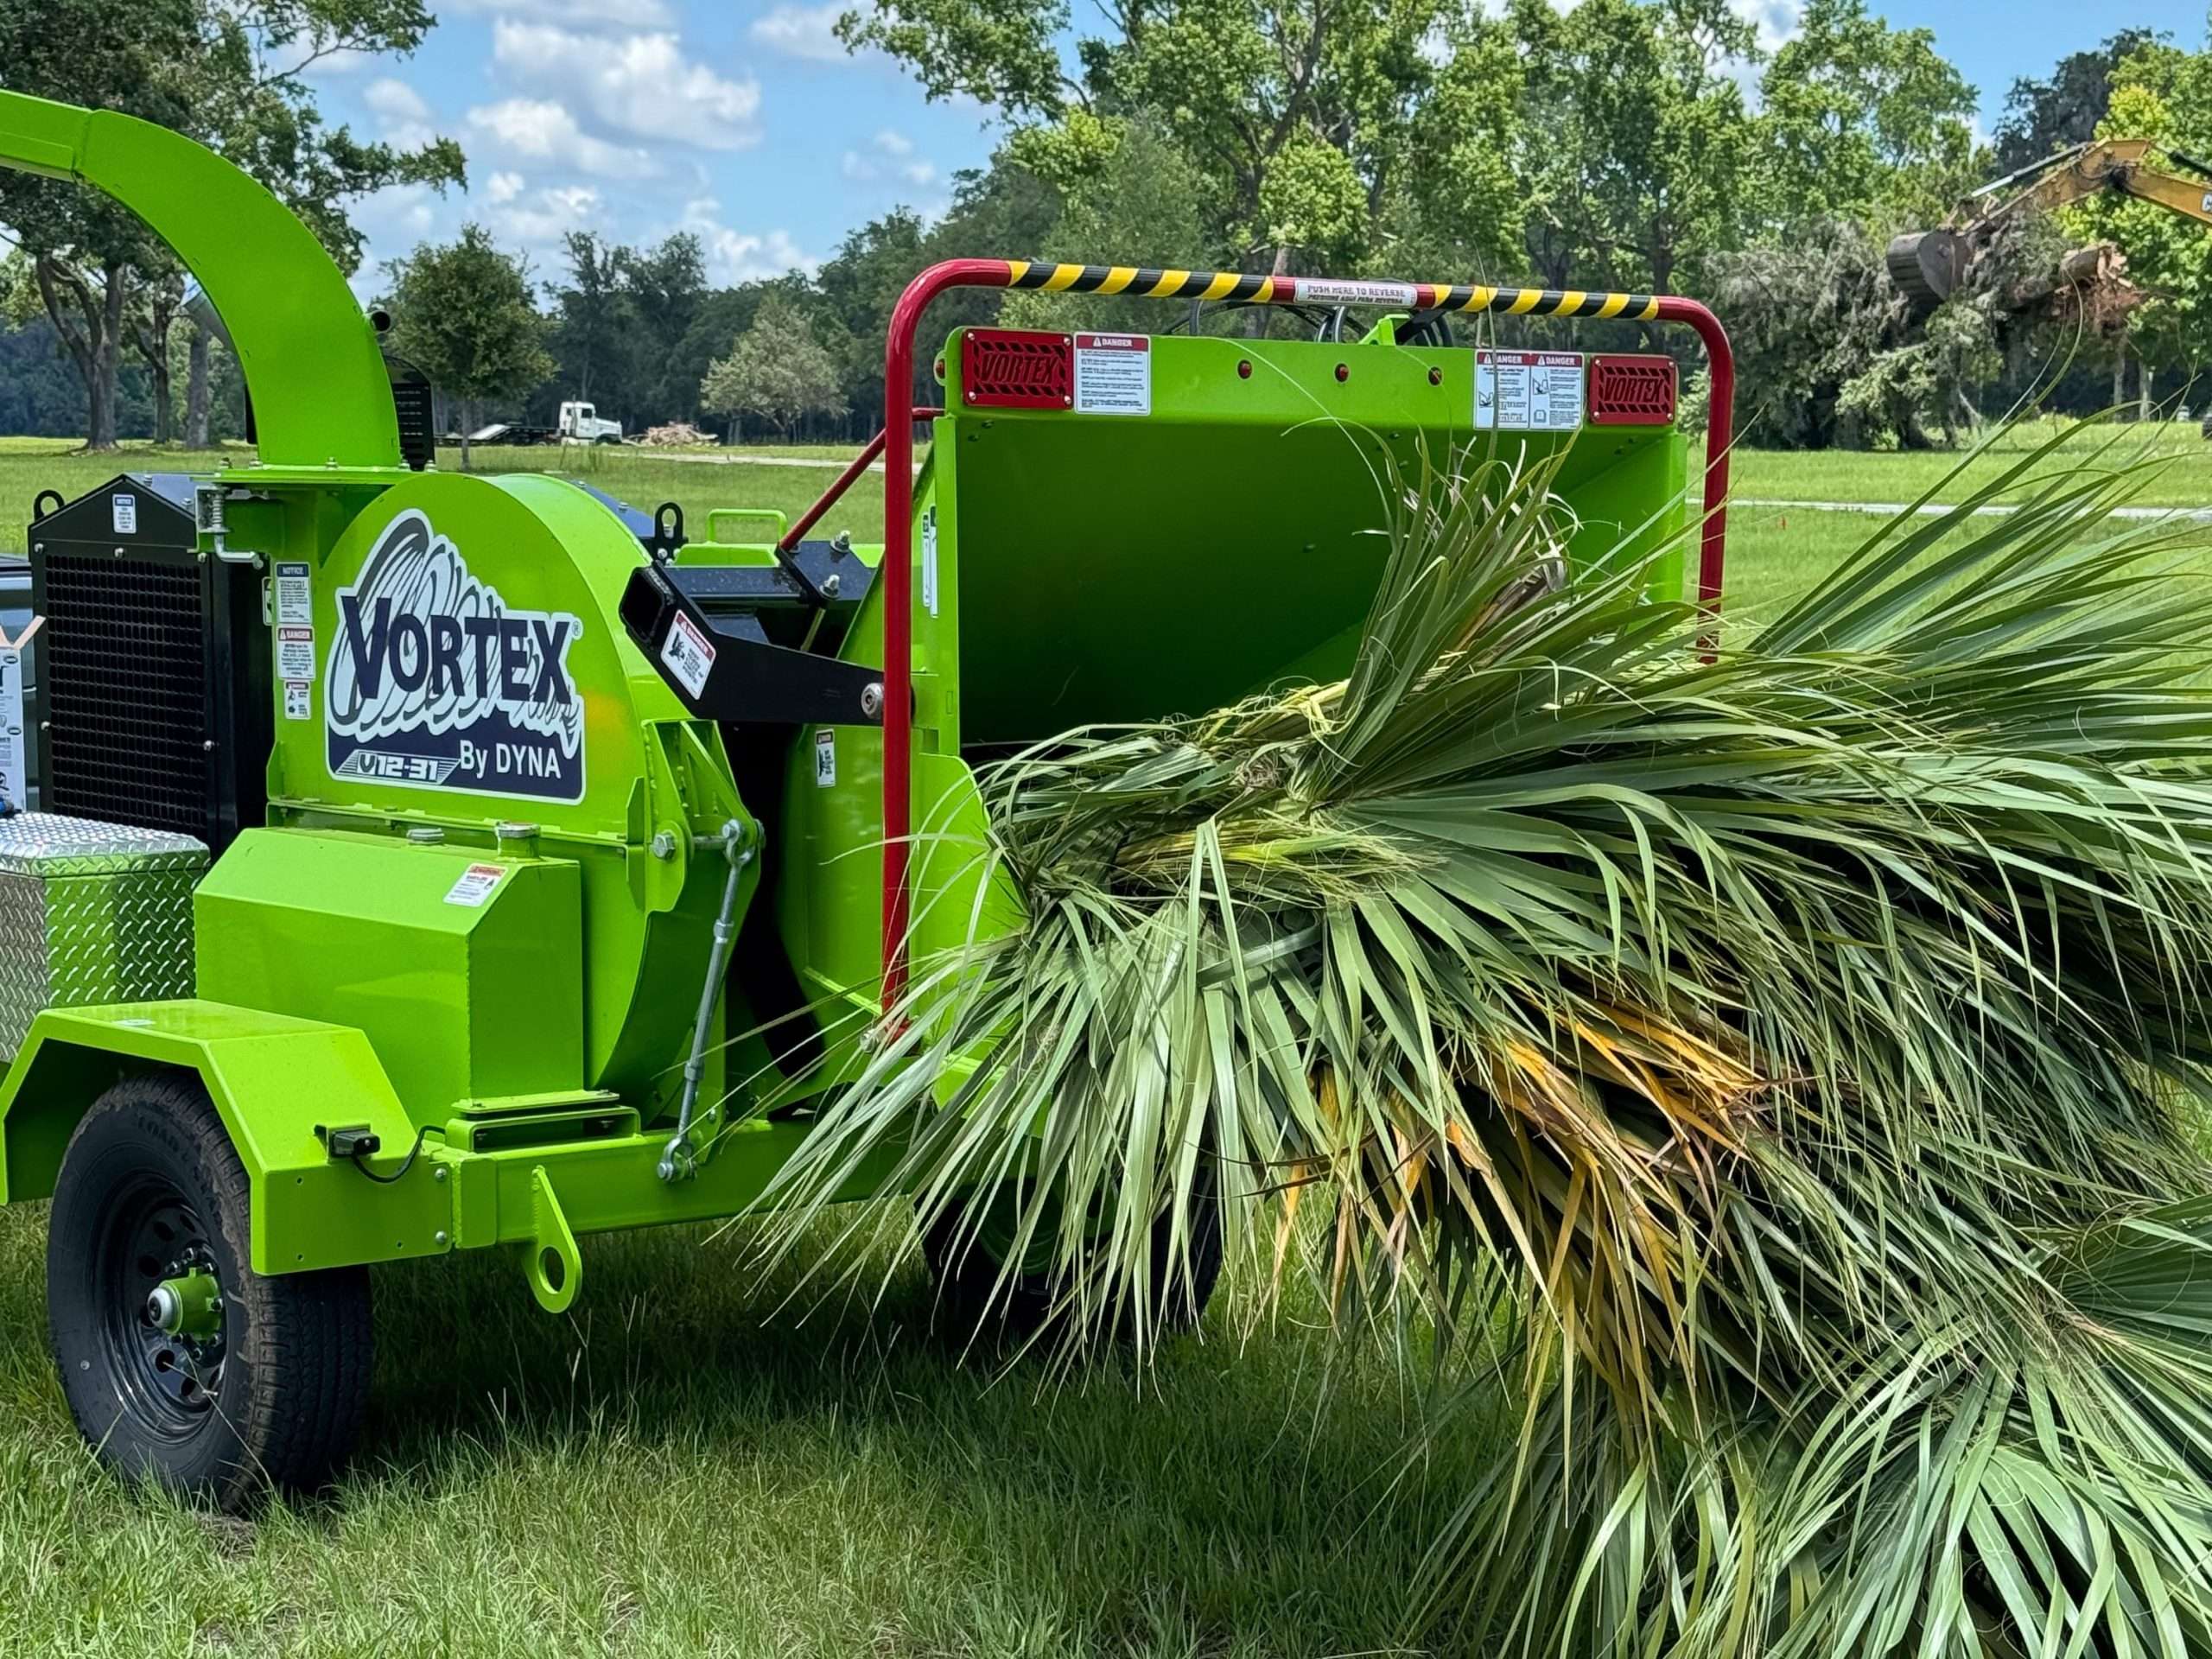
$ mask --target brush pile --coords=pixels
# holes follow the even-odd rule
[[[1026,925],[920,963],[865,1079],[837,1097],[781,1184],[795,1235],[864,1159],[895,1158],[931,1226],[995,1213],[998,1258],[1048,1270],[1069,1340],[1169,1327],[1217,1227],[1246,1272],[1317,1275],[1349,1331],[1433,1347],[1439,1433],[1518,1388],[1521,1445],[1467,1503],[1416,1601],[1449,1599],[1508,1651],[1628,1655],[2201,1655],[2212,1649],[2212,1198],[2198,1090],[2212,1046],[2212,709],[2200,532],[2109,516],[2140,477],[2026,455],[1942,517],[1900,516],[1799,602],[1707,660],[1692,607],[1649,601],[1637,570],[1583,569],[1556,593],[1524,582],[1556,530],[1545,474],[1491,463],[1396,483],[1388,569],[1351,675],[1184,720],[1073,734],[988,771],[991,876],[1020,897]]]

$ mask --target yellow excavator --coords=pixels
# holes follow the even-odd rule
[[[1974,263],[2008,223],[2109,191],[2151,202],[2200,222],[2212,226],[2212,166],[2173,149],[2144,139],[2095,140],[2061,151],[1979,188],[1963,200],[1942,227],[1897,236],[1885,251],[1892,281],[1916,314],[1932,309],[1965,284]],[[2186,170],[2191,178],[2158,164],[2159,161]]]

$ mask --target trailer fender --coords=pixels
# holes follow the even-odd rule
[[[50,1008],[39,1014],[0,1087],[0,1203],[50,1197],[66,1146],[86,1109],[123,1077],[170,1068],[194,1072],[205,1084],[249,1176],[251,1211],[251,1261],[256,1272],[275,1274],[441,1254],[450,1248],[454,1184],[435,1157],[420,1157],[397,1182],[374,1182],[348,1160],[333,1161],[316,1128],[365,1125],[381,1137],[381,1149],[368,1164],[383,1175],[398,1168],[416,1132],[361,1030],[196,999],[149,1003]]]

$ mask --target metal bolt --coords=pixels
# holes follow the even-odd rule
[[[677,839],[671,831],[664,830],[654,834],[649,844],[649,851],[655,859],[665,861],[671,860],[674,856],[677,846]]]
[[[203,752],[213,752],[216,747],[215,741],[210,738],[209,740],[204,740],[202,745]]]
[[[884,690],[880,683],[870,683],[863,688],[861,699],[861,711],[866,717],[874,718],[880,715],[884,707]]]
[[[539,834],[539,826],[534,823],[518,821],[501,821],[495,824],[495,836],[500,841],[524,841],[535,838]]]
[[[449,1242],[448,1234],[443,1230],[439,1230],[434,1233],[434,1243],[442,1248],[447,1246]]]
[[[434,1166],[433,1173],[434,1182],[442,1184],[447,1181],[448,1178],[448,1171],[442,1166]]]
[[[826,597],[834,597],[839,593],[842,585],[841,577],[833,572],[825,577],[821,585],[821,590]]]

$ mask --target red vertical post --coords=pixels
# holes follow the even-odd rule
[[[1732,349],[1721,323],[1707,308],[1694,300],[1662,296],[1657,302],[1656,320],[1685,323],[1697,333],[1706,350],[1708,366],[1708,415],[1701,530],[1698,599],[1709,617],[1717,620],[1725,570],[1726,518],[1735,382]]]
[[[901,294],[889,321],[887,355],[884,442],[886,533],[880,570],[884,593],[883,769],[882,1003],[887,1009],[895,1001],[906,976],[905,940],[909,924],[908,872],[911,861],[912,462],[914,344],[921,316],[931,301],[952,287],[1008,287],[1013,268],[1004,260],[963,259],[941,263],[919,274]]]

